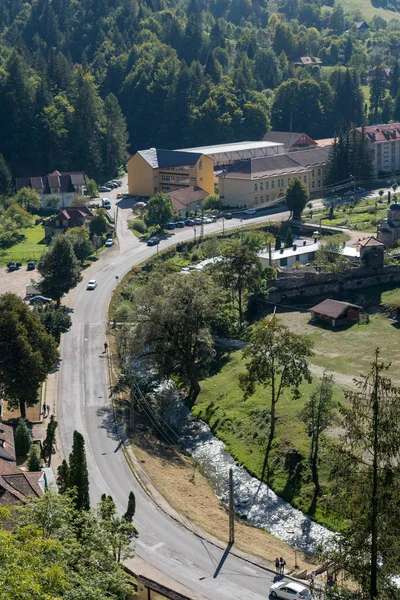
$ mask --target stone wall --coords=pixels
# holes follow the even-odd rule
[[[302,297],[308,297],[329,296],[342,294],[347,291],[351,291],[379,284],[391,284],[400,283],[400,266],[390,266],[374,270],[363,267],[348,270],[343,273],[306,273],[295,276],[280,278],[273,282],[273,288],[270,293],[268,299],[271,302],[275,302],[279,303],[291,299]]]

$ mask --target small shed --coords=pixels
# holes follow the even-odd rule
[[[327,299],[322,302],[310,308],[311,318],[312,321],[317,320],[323,321],[329,324],[333,327],[348,323],[359,322],[360,313],[363,309],[363,307],[347,302],[339,301],[331,299]]]

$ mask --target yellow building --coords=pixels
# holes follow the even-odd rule
[[[293,152],[289,154],[281,154],[273,157],[257,158],[238,162],[219,176],[219,187],[220,199],[225,206],[234,207],[269,207],[284,201],[287,187],[294,178],[299,178],[305,185],[309,193],[318,192],[324,185],[324,172],[329,151],[329,147]]]
[[[188,187],[196,186],[200,187],[210,194],[214,193],[214,174],[212,158],[198,153],[174,150],[168,150],[151,148],[147,150],[138,151],[127,163],[128,175],[128,190],[131,195],[138,196],[152,197],[159,192],[167,193]]]

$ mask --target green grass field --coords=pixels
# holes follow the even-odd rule
[[[44,230],[42,225],[37,225],[23,230],[25,239],[17,244],[7,249],[4,254],[0,254],[0,264],[6,264],[11,261],[26,263],[30,260],[35,260],[39,259],[41,255],[46,248],[47,247],[45,241]]]
[[[353,378],[368,373],[375,348],[380,347],[382,360],[392,363],[388,375],[400,386],[400,332],[397,324],[388,318],[390,308],[400,303],[400,288],[385,287],[362,290],[347,299],[369,307],[370,322],[334,330],[327,326],[309,323],[309,312],[294,310],[278,313],[279,318],[294,332],[309,336],[314,344],[314,355],[310,360],[314,383],[300,386],[301,399],[293,401],[288,391],[277,406],[277,433],[270,461],[272,474],[271,483],[274,491],[298,508],[313,515],[316,519],[332,527],[338,526],[324,508],[324,498],[319,498],[317,504],[313,504],[313,485],[307,459],[310,448],[310,442],[298,413],[317,384],[325,368],[333,372],[335,381],[334,396],[337,401],[344,401],[344,390],[352,385]],[[208,422],[217,436],[223,441],[234,458],[255,476],[260,477],[267,443],[270,394],[269,389],[258,388],[254,396],[245,401],[237,377],[245,369],[240,350],[220,357],[213,375],[201,382],[201,392],[193,409],[194,414]],[[321,482],[326,484],[326,467],[322,461],[320,474]],[[336,435],[335,427],[330,434]]]
[[[361,11],[364,19],[368,21],[372,19],[375,14],[383,18],[387,21],[389,21],[393,18],[398,19],[400,18],[400,14],[396,12],[388,10],[378,7],[374,7],[372,3],[368,0],[339,0],[339,4],[343,6],[344,10],[351,15],[357,10]]]
[[[334,215],[333,219],[329,219],[325,216],[329,213],[325,210],[317,211],[313,211],[313,215],[312,222],[319,224],[320,219],[323,218],[323,225],[341,226],[356,230],[367,232],[376,232],[377,226],[386,216],[387,206],[385,202],[378,202],[375,208],[375,199],[364,200],[355,205],[354,209],[351,209],[348,204],[344,206],[335,207]]]

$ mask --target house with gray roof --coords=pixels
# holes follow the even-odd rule
[[[48,175],[16,178],[16,190],[18,191],[23,188],[28,187],[36,190],[41,197],[44,208],[49,196],[58,196],[61,208],[70,206],[75,196],[84,194],[86,190],[86,177],[84,172],[60,172],[56,170]]]

